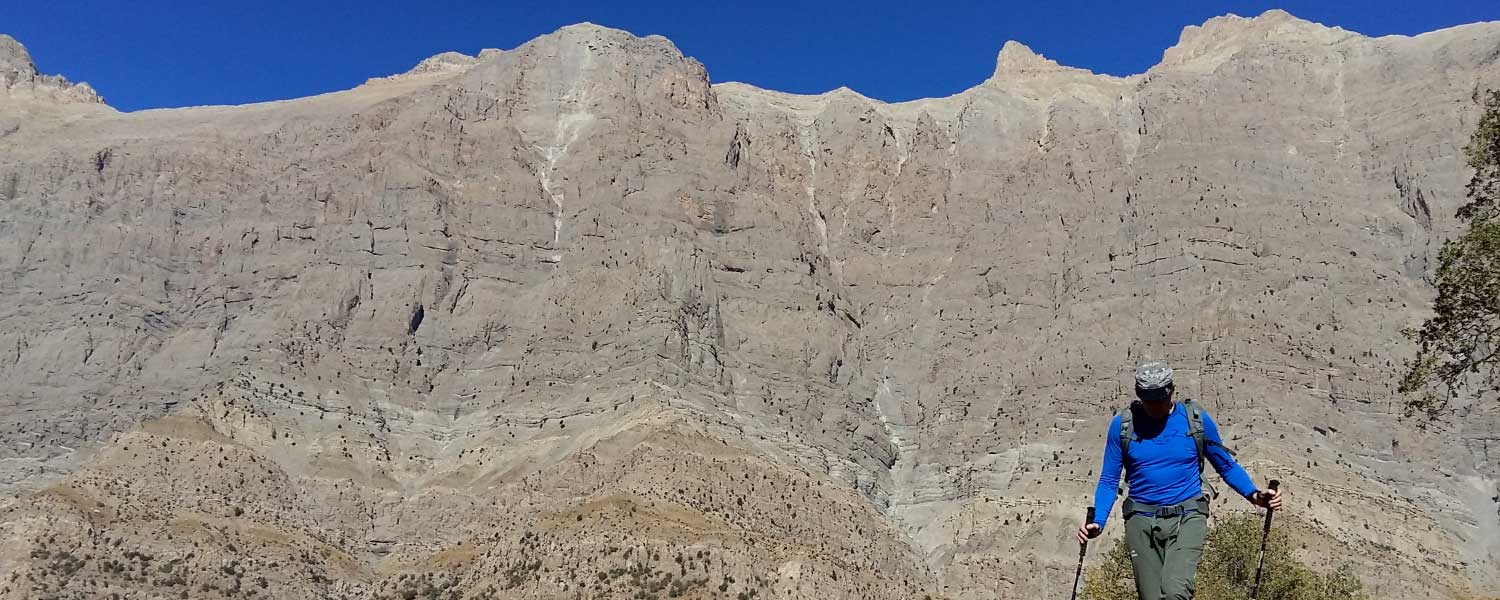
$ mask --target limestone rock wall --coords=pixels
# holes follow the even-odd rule
[[[76,87],[37,75],[20,44],[0,39],[0,271],[0,409],[0,514],[2,598],[190,593],[196,597],[627,597],[635,592],[786,597],[1040,598],[1067,586],[1076,547],[1068,539],[1092,490],[1108,415],[1128,401],[1128,371],[1146,358],[1173,362],[1184,393],[1206,404],[1257,479],[1282,478],[1318,559],[1347,558],[1384,598],[1500,587],[1500,414],[1478,403],[1425,430],[1402,418],[1393,383],[1412,348],[1399,332],[1425,316],[1436,249],[1455,231],[1466,176],[1460,151],[1478,115],[1478,94],[1500,86],[1500,26],[1482,23],[1410,37],[1370,38],[1274,12],[1192,26],[1148,73],[1121,79],[1066,67],[1007,43],[991,80],[953,97],[885,105],[846,89],[803,97],[721,82],[667,41],[584,24],[477,58],[448,53],[349,91],[269,104],[116,113]]]

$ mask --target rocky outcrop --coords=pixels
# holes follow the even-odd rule
[[[1500,87],[1500,25],[1480,24],[1408,37],[1370,38],[1272,13],[1191,27],[1148,73],[1120,79],[1062,66],[1010,43],[988,82],[953,97],[887,105],[845,89],[808,97],[718,83],[668,41],[590,25],[571,26],[511,50],[435,56],[410,72],[330,95],[264,104],[121,113],[63,101],[0,104],[0,232],[0,378],[0,483],[2,597],[199,596],[305,597],[627,597],[640,592],[691,597],[1036,598],[1065,586],[1077,547],[1067,540],[1092,487],[1107,417],[1126,400],[1129,369],[1146,358],[1171,360],[1185,392],[1208,406],[1254,475],[1285,480],[1316,557],[1346,557],[1384,597],[1494,588],[1500,536],[1495,410],[1478,403],[1433,428],[1403,420],[1393,381],[1411,347],[1399,331],[1425,316],[1433,253],[1454,230],[1466,174],[1459,151],[1478,113],[1476,90]]]
[[[61,76],[45,76],[38,73],[30,55],[24,47],[11,36],[0,34],[0,92],[5,92],[8,100],[13,102],[31,99],[47,100],[64,103],[103,103],[102,98],[86,83],[73,84]]]

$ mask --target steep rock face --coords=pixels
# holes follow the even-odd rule
[[[38,74],[29,52],[11,36],[0,34],[0,92],[5,92],[7,101],[16,102],[32,99],[39,99],[67,103],[91,103],[100,104],[104,102],[87,83],[72,84],[61,76],[46,76]]]
[[[1465,173],[1458,153],[1477,115],[1476,93],[1500,85],[1500,26],[1472,25],[1418,36],[1373,39],[1272,13],[1190,27],[1157,67],[1128,79],[1089,74],[1007,43],[990,81],[954,97],[886,105],[845,89],[806,97],[719,83],[667,41],[589,25],[569,27],[510,51],[438,55],[408,72],[343,92],[287,102],[122,114],[33,94],[0,109],[0,244],[7,309],[0,313],[0,451],[2,570],[11,597],[172,594],[367,597],[431,594],[617,597],[644,590],[805,597],[1039,597],[1066,584],[1072,551],[1067,532],[1091,490],[1107,415],[1126,401],[1129,368],[1148,357],[1172,361],[1185,393],[1207,404],[1254,475],[1287,481],[1317,554],[1349,557],[1383,596],[1496,585],[1500,417],[1478,405],[1432,430],[1403,421],[1391,381],[1409,347],[1398,331],[1422,318],[1435,248],[1453,231]],[[0,37],[0,78],[38,81],[24,48]]]
[[[35,65],[29,53],[21,44],[12,37],[7,35],[0,35],[0,72],[5,73],[7,86],[23,77],[31,78],[36,75]]]

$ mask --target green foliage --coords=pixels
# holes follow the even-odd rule
[[[1491,91],[1485,102],[1485,109],[1468,144],[1464,149],[1469,167],[1476,171],[1467,186],[1468,203],[1459,210],[1458,217],[1475,221],[1486,221],[1494,217],[1500,209],[1500,91]]]
[[[1218,518],[1209,531],[1205,552],[1198,570],[1195,598],[1199,600],[1248,600],[1254,579],[1261,538],[1261,517],[1254,514],[1237,514]],[[1267,548],[1259,598],[1263,600],[1363,600],[1367,598],[1359,580],[1345,567],[1325,574],[1314,571],[1293,555],[1291,541],[1283,528],[1274,528]],[[1097,565],[1089,569],[1080,596],[1086,600],[1137,600],[1128,549],[1120,540],[1103,557]]]
[[[1458,211],[1458,217],[1470,220],[1470,227],[1459,238],[1447,241],[1440,254],[1436,280],[1438,296],[1434,304],[1434,315],[1419,328],[1406,333],[1418,342],[1418,354],[1408,362],[1399,390],[1408,395],[1407,412],[1420,412],[1431,418],[1441,415],[1466,384],[1479,383],[1490,390],[1500,388],[1500,343],[1500,241],[1500,175],[1500,92],[1491,92],[1485,103],[1485,110],[1465,150],[1470,168],[1476,170],[1467,187],[1469,202]]]
[[[1086,600],[1136,600],[1135,587],[1128,549],[1122,538],[1111,548],[1095,566],[1088,569],[1080,596]]]

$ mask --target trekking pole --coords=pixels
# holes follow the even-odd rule
[[[1073,600],[1077,600],[1078,589],[1087,548],[1087,541],[1080,542],[1080,550],[1078,563],[1073,586],[1072,595]],[[1093,506],[1087,508],[1085,525],[1092,523],[1096,514]]]
[[[1264,561],[1265,551],[1269,534],[1274,510],[1268,506],[1264,522],[1262,542],[1260,548],[1256,573],[1251,595],[1250,596],[1251,600],[1256,600],[1258,597],[1258,591],[1261,580]],[[1279,480],[1271,480],[1269,483],[1269,489],[1274,492],[1279,488]]]

